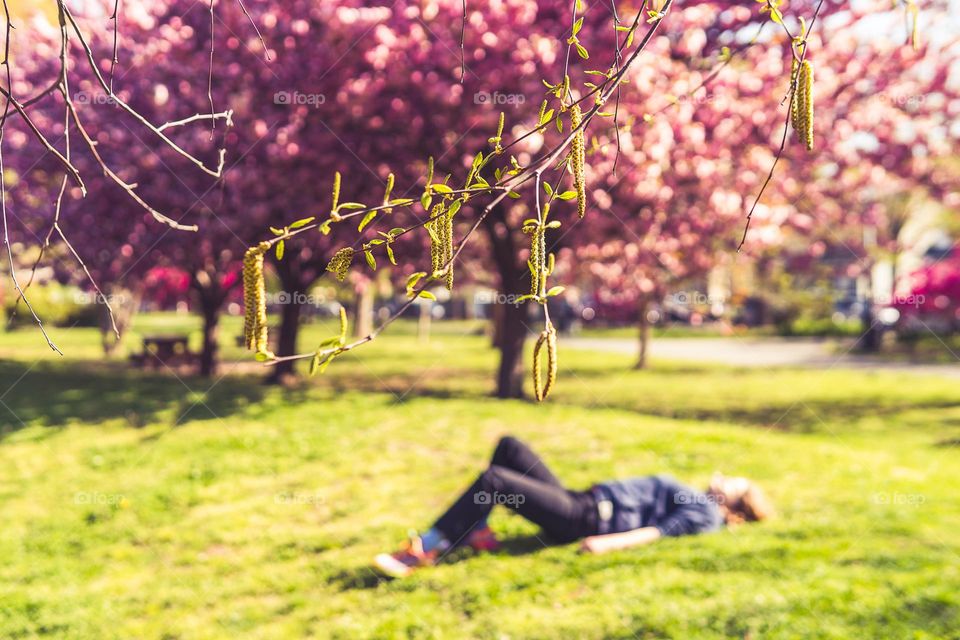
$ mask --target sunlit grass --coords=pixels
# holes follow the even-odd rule
[[[475,328],[437,324],[430,341],[417,340],[411,325],[335,362],[325,376],[288,389],[264,387],[256,374],[208,380],[133,372],[123,362],[84,362],[98,355],[95,330],[64,331],[65,342],[77,349],[63,361],[24,341],[38,337],[22,331],[0,337],[0,426],[0,637],[100,638],[461,638],[946,638],[960,629],[960,515],[955,442],[960,435],[960,394],[951,380],[849,371],[753,370],[658,363],[649,371],[631,371],[632,357],[562,349],[557,394],[545,405],[490,399],[495,354]],[[510,432],[533,442],[563,479],[575,487],[611,477],[663,472],[703,485],[715,469],[755,476],[778,504],[776,521],[601,557],[579,556],[574,545],[543,548],[530,524],[501,512],[492,526],[511,542],[503,553],[478,557],[466,555],[404,582],[382,582],[367,568],[374,553],[394,547],[410,527],[423,527],[474,476],[498,436]],[[308,326],[304,345],[328,335],[332,326]]]

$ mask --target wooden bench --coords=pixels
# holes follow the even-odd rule
[[[150,368],[154,369],[195,363],[197,356],[188,349],[188,335],[148,335],[143,337],[143,350],[141,354],[135,354],[130,358],[133,362],[144,368]]]

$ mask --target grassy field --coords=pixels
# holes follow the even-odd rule
[[[98,362],[95,330],[58,331],[65,358],[50,356],[32,331],[0,335],[0,638],[544,638],[960,638],[960,477],[960,391],[953,380],[841,371],[751,370],[656,363],[650,371],[632,372],[630,357],[562,349],[559,386],[545,406],[488,398],[494,355],[472,325],[439,325],[430,342],[419,342],[407,328],[337,361],[325,376],[288,389],[263,387],[251,373],[207,380],[131,372],[122,360]],[[465,554],[405,581],[383,581],[368,569],[373,554],[393,548],[412,527],[426,527],[449,498],[473,479],[498,436],[509,432],[528,439],[572,487],[614,477],[663,472],[702,486],[715,469],[755,477],[778,503],[779,517],[769,523],[597,557],[579,555],[575,545],[543,547],[533,526],[498,511],[491,524],[509,543],[501,553],[479,556]],[[146,333],[165,323],[182,329],[180,319],[144,318],[138,328]],[[327,335],[329,326],[308,329],[308,342]]]

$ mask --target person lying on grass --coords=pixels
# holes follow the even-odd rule
[[[433,565],[455,546],[467,545],[478,551],[494,551],[500,546],[486,521],[494,505],[504,505],[537,525],[558,542],[566,544],[582,538],[581,549],[586,552],[599,553],[649,544],[664,536],[690,535],[717,530],[723,525],[762,520],[772,514],[772,509],[760,489],[746,478],[715,475],[705,494],[685,486],[668,476],[658,475],[600,483],[585,491],[567,490],[541,460],[525,443],[507,435],[498,442],[488,467],[477,479],[425,533],[413,536],[397,553],[377,555],[375,565],[388,576],[405,577],[418,568]]]

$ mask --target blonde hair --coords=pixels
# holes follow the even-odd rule
[[[745,522],[750,522],[764,520],[772,517],[775,513],[772,504],[763,491],[754,483],[746,478],[740,477],[726,477],[718,473],[714,476],[708,492],[722,498],[717,502],[727,525],[732,526]]]
[[[735,525],[745,522],[751,522],[764,520],[773,516],[775,512],[771,503],[764,492],[756,485],[751,482],[748,488],[739,498],[726,502],[723,506],[724,517],[728,525]]]

